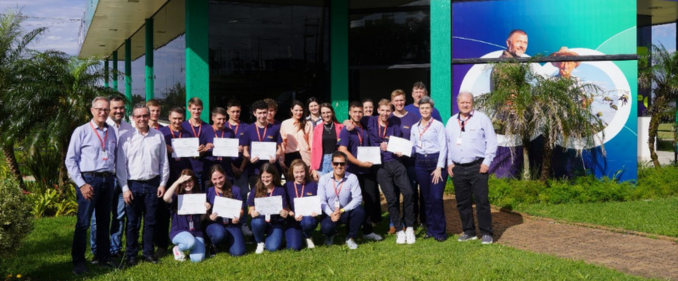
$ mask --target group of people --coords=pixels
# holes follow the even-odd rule
[[[496,136],[490,120],[485,114],[473,110],[473,95],[464,91],[456,97],[460,112],[452,116],[445,126],[423,82],[416,82],[412,89],[413,104],[405,105],[406,95],[402,90],[392,91],[390,99],[383,99],[375,104],[370,100],[349,103],[349,120],[339,122],[331,105],[312,98],[305,104],[295,100],[290,107],[290,119],[279,122],[273,118],[278,109],[274,100],[266,99],[254,102],[250,108],[256,122],[247,124],[240,121],[242,105],[236,100],[228,101],[226,108],[216,107],[211,112],[211,125],[200,119],[204,104],[197,98],[190,98],[187,109],[191,116],[185,121],[184,108],[171,108],[168,115],[169,125],[165,128],[157,122],[162,110],[156,100],[134,105],[132,112],[133,125],[124,121],[125,104],[123,99],[98,97],[91,103],[92,120],[73,131],[65,165],[77,188],[78,214],[73,241],[72,258],[76,275],[87,272],[85,254],[87,229],[91,226],[92,263],[111,267],[113,258],[122,256],[121,237],[126,226],[126,262],[130,267],[138,263],[139,231],[143,220],[142,260],[153,263],[168,250],[170,242],[175,245],[171,250],[176,260],[197,262],[226,248],[231,256],[245,255],[245,238],[252,235],[257,245],[255,253],[278,250],[285,245],[289,249],[314,248],[313,234],[319,224],[327,246],[333,244],[338,225],[346,224],[346,245],[351,249],[357,249],[356,239],[361,231],[363,240],[383,240],[373,229],[382,219],[380,192],[386,197],[390,222],[398,244],[416,243],[415,226],[425,227],[425,237],[442,242],[447,239],[443,194],[448,175],[452,177],[464,233],[459,236],[458,241],[477,240],[472,208],[475,201],[482,243],[493,243],[487,183],[489,167],[497,149]],[[178,212],[178,195],[205,194],[205,215],[183,215]],[[213,211],[216,196],[243,201],[240,216],[226,218]],[[174,138],[198,138],[198,157],[177,157],[172,145]],[[238,138],[238,157],[221,157],[213,155],[215,138]],[[322,212],[304,216],[295,214],[294,198],[318,196]],[[264,216],[258,212],[255,198],[281,196],[283,207],[279,214]],[[252,154],[252,142],[275,142],[276,153],[265,160]],[[408,140],[413,144],[411,153],[391,152],[388,148],[389,140],[396,137]],[[379,147],[381,164],[359,160],[361,147]],[[371,116],[374,109],[379,115]]]

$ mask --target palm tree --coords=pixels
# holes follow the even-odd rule
[[[647,54],[642,56],[639,61],[640,67],[638,79],[638,83],[641,88],[653,90],[652,101],[649,106],[648,111],[651,116],[649,127],[649,148],[652,161],[655,167],[659,168],[661,166],[656,153],[655,142],[657,137],[659,124],[662,118],[670,117],[669,103],[678,99],[678,52],[669,53],[663,45],[653,45],[651,49]],[[647,65],[651,62],[651,65]]]
[[[45,28],[37,28],[25,33],[20,26],[24,19],[25,19],[19,11],[9,10],[0,15],[0,117],[0,139],[2,142],[2,150],[9,169],[13,177],[18,181],[21,188],[25,190],[26,188],[21,175],[14,151],[15,142],[26,132],[21,129],[10,134],[6,127],[12,125],[13,119],[11,117],[21,112],[12,112],[7,109],[14,101],[8,97],[9,90],[19,83],[21,79],[21,69],[26,67],[27,63],[35,53],[27,47],[32,42],[46,30]]]
[[[540,173],[540,180],[544,182],[548,179],[550,173],[553,149],[559,144],[576,144],[577,156],[580,156],[584,148],[593,146],[596,136],[604,127],[603,122],[590,112],[591,97],[602,94],[600,88],[596,85],[579,82],[573,79],[567,79],[555,77],[544,77],[535,73],[529,63],[509,62],[495,64],[492,74],[493,92],[478,96],[476,103],[487,112],[494,123],[500,125],[499,133],[504,135],[510,142],[512,157],[514,146],[520,139],[522,143],[523,165],[522,177],[525,181],[530,179],[529,154],[530,141],[534,136],[543,135],[544,141],[542,149],[543,161]]]

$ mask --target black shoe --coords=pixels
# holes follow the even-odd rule
[[[99,263],[99,257],[95,255],[92,259],[91,262],[91,264],[95,265]]]
[[[155,253],[155,257],[158,259],[165,256],[168,252],[167,248],[159,247],[158,247]]]
[[[427,233],[426,234],[423,238],[426,239],[433,238],[433,236],[431,234]]]
[[[214,258],[216,255],[218,251],[217,247],[214,245],[210,245],[209,248],[209,256],[212,258]]]
[[[435,237],[435,240],[439,242],[443,242],[447,240],[447,236],[443,236],[441,237]]]
[[[152,255],[147,255],[149,256],[144,256],[143,259],[145,262],[149,262],[155,264],[159,263],[158,262],[158,259]]]
[[[106,268],[114,269],[117,268],[116,264],[113,262],[112,262],[111,258],[107,258],[109,259],[100,259],[99,263],[98,264],[99,267]]]
[[[73,270],[73,274],[77,275],[81,275],[86,273],[89,271],[87,267],[84,262],[82,263],[77,264],[79,265],[75,265]]]
[[[126,261],[127,266],[132,267],[130,266],[134,266],[138,264],[137,258],[132,256],[128,257],[127,258],[127,263]]]
[[[241,230],[244,236],[253,236],[253,234],[251,230],[250,229],[249,225],[243,223],[241,227]]]

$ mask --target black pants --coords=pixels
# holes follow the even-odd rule
[[[168,205],[161,199],[159,198],[156,210],[156,228],[154,232],[154,241],[159,250],[160,248],[167,249],[169,245],[169,238],[170,216],[170,210]]]
[[[369,234],[373,232],[373,228],[372,223],[377,223],[381,221],[381,213],[380,196],[375,174],[373,173],[368,173],[366,174],[356,174],[360,185],[363,198],[365,217],[363,225],[363,234]]]
[[[489,173],[480,174],[481,161],[469,166],[454,165],[453,174],[452,180],[454,185],[458,211],[460,215],[463,232],[474,237],[476,233],[474,222],[472,205],[475,200],[479,228],[482,235],[488,234],[492,236],[491,215],[491,211],[488,196],[488,181]]]
[[[407,171],[403,164],[398,161],[390,161],[382,164],[377,173],[377,180],[381,187],[383,193],[387,200],[389,215],[392,222],[397,231],[402,230],[404,221],[406,227],[413,227],[415,219],[414,215],[413,192],[407,175]],[[402,194],[403,198],[403,219],[401,219],[400,204],[400,199],[398,194]]]

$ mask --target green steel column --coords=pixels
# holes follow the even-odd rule
[[[109,88],[109,59],[107,58],[105,59],[104,70],[104,75],[105,75],[104,79],[104,84],[105,88]]]
[[[131,102],[132,100],[132,81],[131,76],[132,72],[131,67],[131,39],[127,38],[124,45],[125,51],[125,60],[124,58],[125,64],[125,96],[128,101],[126,104],[126,115],[132,115],[131,107],[132,108]]]
[[[145,20],[145,89],[146,101],[154,98],[154,54],[153,19],[149,18]]]
[[[209,121],[209,96],[209,66],[208,61],[209,51],[208,47],[209,27],[209,0],[191,0],[186,2],[185,11],[185,29],[186,33],[185,37],[186,51],[186,97],[187,101],[193,97],[198,97],[203,101],[204,109],[201,115],[201,119],[205,121]],[[190,116],[187,111],[187,118]]]
[[[434,0],[430,2],[430,21],[431,59],[431,83],[430,90],[431,98],[435,101],[438,111],[445,122],[451,115],[452,103],[452,66],[451,62],[452,56],[452,43],[451,38],[452,28],[451,24],[452,16],[452,6],[451,1],[445,0]]]
[[[336,112],[336,115],[339,120],[344,120],[348,118],[349,78],[349,51],[348,46],[349,24],[348,9],[349,11],[349,0],[330,0],[330,40],[331,46],[330,50],[331,80],[331,100]]]
[[[113,57],[113,69],[112,86],[114,90],[118,91],[118,54],[117,50],[115,51],[114,51],[112,55]]]

